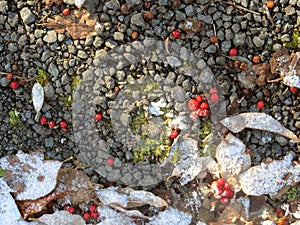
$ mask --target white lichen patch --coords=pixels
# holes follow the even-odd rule
[[[57,211],[53,214],[45,214],[37,220],[44,223],[48,225],[86,225],[85,221],[83,219],[80,215],[72,214],[67,211]]]
[[[260,165],[252,167],[239,175],[239,181],[242,189],[245,194],[249,195],[258,196],[266,194],[269,194],[271,197],[276,195],[278,191],[282,189],[285,186],[289,185],[293,185],[300,181],[300,168],[299,164],[293,165],[292,162],[293,156],[294,155],[290,154],[285,156],[283,160],[276,160],[268,164],[263,163]]]
[[[188,225],[191,223],[192,217],[192,216],[183,212],[177,210],[173,208],[167,208],[165,211],[161,212],[156,216],[151,218],[150,222],[147,224],[152,225],[175,225],[173,224],[180,225]]]
[[[45,161],[42,153],[38,153],[26,154],[20,151],[15,155],[11,155],[4,157],[0,159],[0,167],[4,170],[6,174],[5,179],[10,187],[14,190],[15,198],[17,200],[32,200],[37,199],[46,195],[50,193],[55,187],[57,182],[56,180],[58,172],[62,164],[62,162],[51,160]]]
[[[219,164],[220,168],[221,177],[225,179],[226,180],[230,177],[236,177],[237,175],[251,167],[251,158],[249,154],[245,153],[246,147],[242,141],[237,138],[233,135],[229,133],[223,141],[217,146],[216,157],[217,160]]]

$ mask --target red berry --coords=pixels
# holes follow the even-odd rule
[[[219,97],[217,93],[214,93],[210,95],[210,101],[214,103],[218,101],[219,99]]]
[[[51,120],[53,121],[50,121],[48,125],[50,129],[53,129],[55,126],[55,121]]]
[[[296,87],[290,87],[290,91],[294,94],[298,92],[298,88]]]
[[[97,211],[97,206],[93,204],[92,203],[89,207],[89,210],[92,212]]]
[[[101,113],[97,113],[96,115],[95,113],[94,120],[99,121],[100,121],[104,118],[103,117]]]
[[[199,116],[205,117],[209,116],[210,112],[208,109],[199,109],[197,112]]]
[[[229,204],[229,197],[223,196],[222,196],[220,200],[222,204],[226,204],[224,205]]]
[[[232,199],[234,195],[234,191],[232,190],[228,190],[227,196],[231,199],[231,197]]]
[[[69,206],[68,208],[67,206],[67,211],[72,214],[75,212],[75,208],[73,206]]]
[[[171,139],[175,139],[179,134],[179,130],[177,129],[172,129],[171,133],[169,137]]]
[[[120,90],[121,89],[117,86],[114,87],[114,92],[117,94]]]
[[[11,88],[15,90],[17,90],[19,87],[19,82],[17,81],[12,81],[10,84]]]
[[[194,98],[200,103],[203,101],[203,97],[200,95],[198,95]]]
[[[65,10],[64,8],[62,12],[64,16],[65,15],[66,16],[70,14],[70,9],[69,8],[65,8]]]
[[[200,109],[205,110],[203,109],[208,109],[209,108],[209,104],[206,102],[202,102],[200,106]]]
[[[224,189],[226,190],[230,190],[231,189],[231,185],[227,183],[224,184]]]
[[[59,125],[60,125],[60,128],[67,128],[68,125],[67,122],[63,121],[61,121]]]
[[[220,185],[218,181],[213,181],[211,185],[211,187],[215,192],[217,195],[218,195],[222,194],[223,190],[222,190]]]
[[[197,186],[197,184],[193,182],[191,182],[190,185],[191,188],[195,189]]]
[[[90,213],[90,217],[93,219],[95,219],[99,217],[99,213],[96,211]]]
[[[256,64],[260,62],[261,59],[260,56],[256,55],[254,57],[253,55],[252,62]]]
[[[47,123],[47,118],[43,116],[42,116],[39,121],[41,125],[43,125]]]
[[[84,220],[86,220],[90,219],[91,216],[89,212],[84,212],[83,217]]]
[[[258,101],[257,104],[257,108],[260,110],[264,108],[264,102],[262,101]]]
[[[179,30],[173,30],[171,34],[174,38],[179,38],[181,33]]]
[[[188,109],[192,111],[194,111],[198,110],[200,106],[200,102],[199,102],[195,99],[190,99],[188,102]]]
[[[225,182],[223,178],[219,178],[217,181],[220,187],[224,187],[225,186]]]
[[[211,95],[215,93],[218,93],[218,91],[216,87],[211,87],[213,88],[210,88],[209,94]]]
[[[13,76],[13,74],[11,73],[7,73],[6,78],[8,80],[12,80]]]
[[[229,51],[229,55],[232,56],[237,56],[238,54],[238,50],[235,48],[231,48]]]
[[[112,158],[108,158],[106,164],[108,166],[112,166],[114,163],[114,159]]]

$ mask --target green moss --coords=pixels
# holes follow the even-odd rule
[[[149,120],[147,116],[146,117],[146,112],[144,110],[140,110],[140,112],[139,112],[134,116],[132,120],[131,127],[133,134],[138,134],[142,135],[142,125],[150,122],[149,121]]]
[[[149,81],[149,83],[148,81],[144,89],[144,93],[150,93],[154,91],[155,89],[159,88],[158,84],[157,84],[153,82]]]
[[[177,163],[180,159],[180,153],[179,149],[176,149],[172,154],[170,158],[169,162],[173,164]]]
[[[47,72],[41,69],[40,70],[39,68],[37,72],[38,76],[36,80],[43,86],[46,86],[48,83],[48,79]]]
[[[71,106],[71,105],[73,101],[73,94],[76,89],[76,88],[80,83],[81,82],[74,73],[71,77],[71,87],[72,93],[69,95],[61,98],[61,100],[64,104],[66,106]]]
[[[21,113],[16,110],[11,110],[9,113],[8,111],[9,119],[11,126],[16,127],[18,125],[20,114]]]
[[[284,46],[288,48],[295,49],[299,48],[300,44],[300,32],[296,31],[291,35],[291,40],[288,42],[284,42],[283,45]]]
[[[203,125],[201,129],[199,131],[199,137],[202,139],[204,139],[211,133],[212,129],[212,125],[210,120],[205,120],[203,123]]]
[[[0,167],[0,177],[4,177],[6,174],[4,170]]]
[[[293,187],[289,189],[286,193],[286,198],[288,201],[295,200],[297,198],[298,194],[297,188],[295,187]]]

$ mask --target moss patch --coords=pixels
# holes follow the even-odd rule
[[[291,40],[288,42],[284,42],[283,45],[284,46],[291,49],[295,49],[299,48],[300,44],[300,32],[296,31],[291,35]]]
[[[0,177],[4,177],[6,175],[4,170],[0,167]]]
[[[20,114],[21,113],[16,110],[11,110],[9,113],[8,111],[9,119],[11,126],[16,127],[18,125]]]
[[[38,69],[37,73],[38,75],[37,80],[36,78],[37,82],[39,82],[42,86],[46,86],[48,83],[48,79],[47,72],[41,69]]]

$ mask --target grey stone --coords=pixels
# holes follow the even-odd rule
[[[290,40],[290,35],[289,34],[285,34],[281,36],[281,41],[284,42],[289,42]]]
[[[197,14],[197,19],[202,21],[207,24],[213,24],[213,20],[211,16],[209,15]]]
[[[232,39],[234,35],[232,31],[230,29],[226,29],[225,32],[225,39],[230,40]]]
[[[126,2],[133,6],[138,5],[140,5],[142,2],[142,0],[126,0]]]
[[[42,53],[41,60],[43,62],[44,62],[50,58],[50,53],[52,53],[48,50],[46,50]]]
[[[138,26],[142,26],[141,27],[145,26],[145,23],[142,13],[136,13],[138,14],[134,14],[131,18],[131,24]]]
[[[261,47],[264,45],[265,41],[256,36],[256,37],[253,38],[253,42],[255,46],[260,48]]]
[[[192,17],[194,14],[194,7],[191,5],[189,5],[185,7],[185,12],[188,17]]]
[[[120,4],[118,0],[111,0],[105,3],[105,7],[107,7],[109,9],[116,10],[120,9]]]
[[[93,45],[95,48],[99,48],[103,43],[103,41],[101,37],[97,36],[96,35],[95,41],[94,39]]]
[[[234,25],[233,23],[233,26],[231,28],[234,33],[238,33],[240,29],[240,25],[235,23]]]
[[[49,30],[44,37],[43,40],[44,41],[48,43],[53,43],[57,41],[57,33],[53,30]]]
[[[215,53],[217,50],[216,46],[213,44],[209,45],[205,50],[205,52],[210,53]]]
[[[230,50],[231,46],[231,41],[229,40],[225,40],[227,41],[223,41],[221,44],[221,48],[223,52],[228,52]]]
[[[241,5],[246,8],[248,7],[249,1],[250,0],[241,0]]]
[[[119,41],[123,41],[124,37],[124,34],[120,32],[115,32],[113,36],[114,38],[114,40]]]
[[[238,34],[234,35],[233,41],[234,45],[238,47],[239,46],[243,46],[245,44],[246,38],[246,34],[244,33],[236,33]]]
[[[49,137],[50,138],[45,138],[45,147],[50,148],[52,148],[54,145],[53,138]]]
[[[62,75],[61,82],[63,85],[67,85],[65,84],[69,83],[70,79],[68,75],[68,73],[67,75],[66,73]]]
[[[8,46],[8,50],[11,52],[16,52],[18,49],[17,45],[14,43],[9,43]]]
[[[171,93],[171,97],[175,100],[179,102],[184,102],[185,100],[185,93],[186,93],[183,88],[179,86],[176,86],[172,88]]]
[[[78,50],[77,55],[80,59],[87,59],[88,58],[88,54],[82,50]]]
[[[68,5],[75,5],[75,0],[63,0],[64,3]]]
[[[290,5],[285,8],[285,12],[287,16],[294,15],[296,12],[295,8],[292,6]]]
[[[8,21],[9,25],[13,27],[17,27],[19,23],[19,17],[17,13],[9,13],[8,17]]]
[[[0,1],[0,12],[4,14],[7,12],[8,8],[8,2],[6,1]]]
[[[48,72],[55,78],[57,78],[59,74],[59,71],[57,67],[54,63],[50,63],[49,67],[48,68]]]
[[[111,49],[116,47],[117,45],[118,44],[114,41],[109,39],[109,41],[108,39],[105,43],[105,46],[111,48]]]
[[[10,83],[9,80],[6,79],[6,77],[2,77],[0,80],[0,83],[2,87],[6,87],[9,86]]]
[[[170,66],[174,68],[174,67],[178,67],[182,65],[182,64],[179,59],[173,56],[167,56],[169,57],[165,57],[167,58],[167,62],[168,62]]]
[[[205,37],[204,37],[201,42],[199,46],[201,48],[206,48],[210,43],[209,39]]]
[[[277,135],[276,137],[275,135],[275,140],[282,146],[286,146],[284,145],[288,144],[288,140],[284,137]]]
[[[47,84],[44,88],[44,93],[46,98],[52,99],[55,95],[55,91],[52,85],[51,84]]]
[[[27,25],[32,23],[35,22],[36,17],[35,16],[31,11],[29,8],[25,7],[21,9],[20,14],[21,18],[26,25],[27,23]]]
[[[246,21],[242,21],[240,24],[242,29],[246,29],[248,25],[248,22]]]
[[[168,4],[168,0],[159,0],[159,5],[162,6],[167,6]]]

